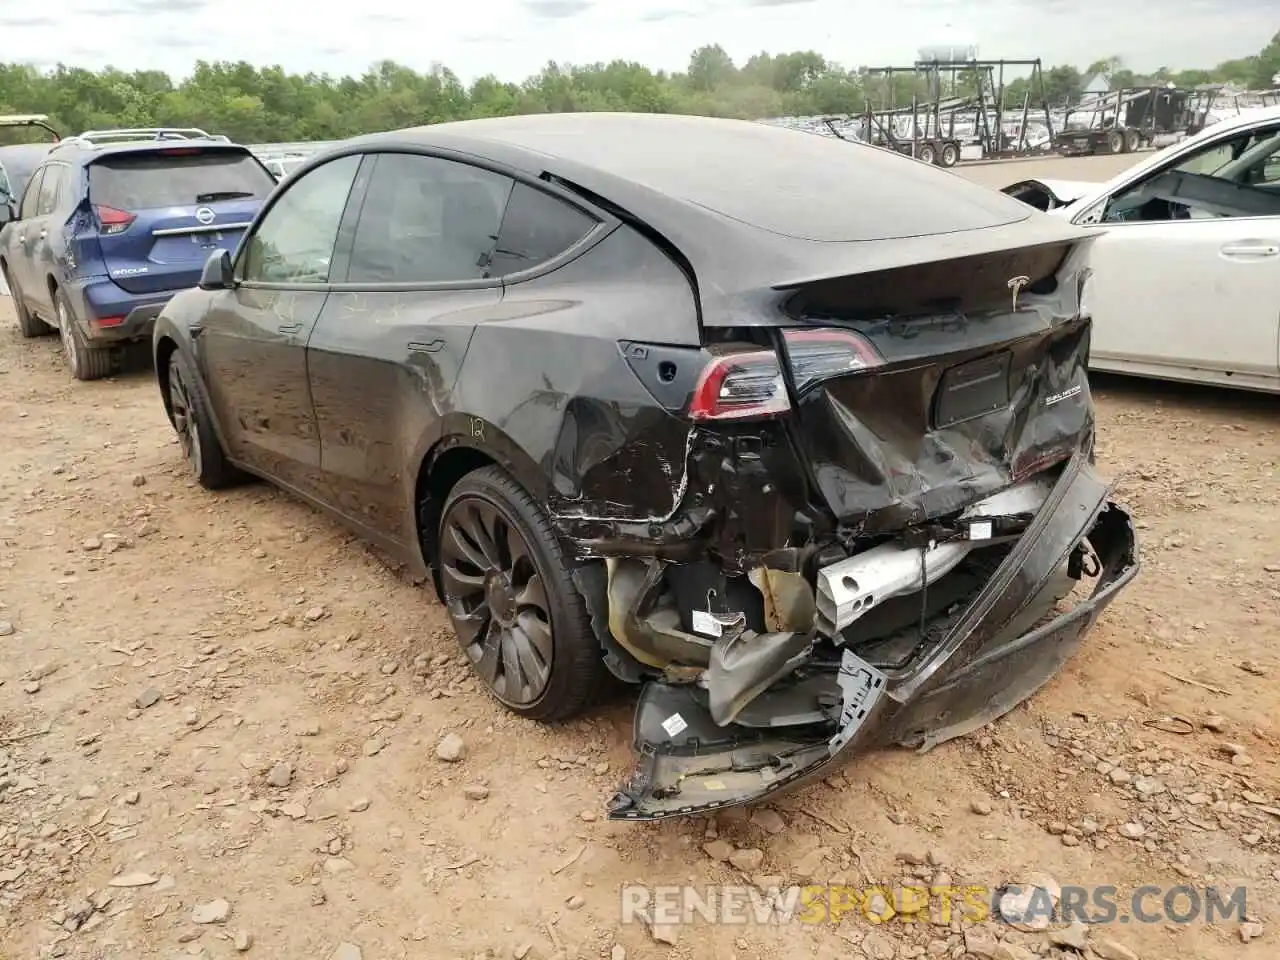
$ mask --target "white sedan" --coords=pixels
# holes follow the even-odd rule
[[[1094,320],[1090,369],[1280,393],[1280,110],[1280,106],[1231,117],[1149,157],[1104,184],[1051,180],[1022,180],[1002,191],[1079,225],[1104,227],[1089,258],[1094,273],[1085,290],[1085,303]]]

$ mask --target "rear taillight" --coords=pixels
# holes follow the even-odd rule
[[[721,420],[774,416],[788,412],[790,404],[777,354],[771,349],[745,348],[715,356],[700,374],[689,408],[689,416],[696,420]],[[884,362],[872,345],[855,333],[833,328],[790,330],[784,332],[796,389],[799,393],[822,380],[879,366]]]
[[[136,215],[110,207],[98,205],[94,209],[100,225],[102,234],[110,236],[124,232],[136,220]]]
[[[796,390],[801,393],[810,386],[830,377],[851,373],[883,365],[883,359],[871,344],[858,334],[835,328],[789,330],[784,333]]]
[[[717,356],[703,369],[694,390],[689,410],[689,417],[696,420],[720,420],[777,415],[786,412],[790,407],[786,389],[775,352],[768,349],[747,349]]]

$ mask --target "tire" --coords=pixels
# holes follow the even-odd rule
[[[1138,151],[1141,141],[1140,135],[1137,130],[1128,130],[1125,134],[1125,139],[1124,152],[1131,153]]]
[[[960,148],[958,144],[951,142],[944,144],[940,156],[940,164],[945,168],[950,168],[956,166],[960,158]]]
[[[1119,130],[1113,130],[1108,133],[1107,139],[1108,153],[1115,154],[1123,153],[1125,144],[1124,133]]]
[[[916,158],[921,162],[932,165],[936,163],[936,152],[932,144],[923,144],[919,147]]]
[[[51,335],[55,329],[40,319],[26,307],[22,294],[12,279],[7,268],[0,268],[9,291],[20,332],[24,338],[33,338]]]
[[[64,355],[74,378],[83,381],[97,380],[108,376],[113,372],[114,360],[113,352],[109,349],[91,347],[82,334],[65,293],[60,288],[53,294]]]
[[[545,722],[565,721],[583,712],[608,684],[603,654],[582,597],[574,588],[563,552],[545,514],[524,489],[502,470],[491,465],[469,473],[454,486],[444,504],[438,534],[438,567],[443,598],[457,636],[477,676],[493,697],[518,716]]]
[[[167,397],[170,420],[177,434],[183,455],[200,485],[210,490],[224,489],[243,481],[246,475],[229,463],[217,435],[210,413],[193,367],[181,349],[174,351],[168,361]]]

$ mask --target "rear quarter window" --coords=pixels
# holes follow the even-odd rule
[[[275,179],[247,152],[220,150],[190,152],[180,149],[155,152],[107,156],[94,162],[90,170],[90,199],[92,203],[125,211],[173,206],[187,206],[230,199],[265,198],[275,186]]]
[[[516,183],[505,210],[495,250],[490,262],[491,276],[502,276],[528,269],[558,256],[588,234],[599,223],[594,218],[556,197],[522,183]]]

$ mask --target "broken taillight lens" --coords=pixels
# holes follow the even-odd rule
[[[802,392],[809,387],[828,378],[853,373],[882,365],[883,359],[872,345],[862,337],[850,331],[834,328],[788,330],[784,333],[796,390]]]
[[[136,215],[107,206],[97,205],[94,210],[101,227],[101,234],[108,236],[114,235],[124,232],[136,220]]]
[[[716,356],[701,372],[693,393],[688,415],[694,420],[721,420],[778,415],[789,411],[790,404],[777,353],[770,349],[746,348]],[[826,379],[879,366],[884,362],[873,346],[857,334],[834,328],[788,330],[784,333],[795,385],[798,392]]]

